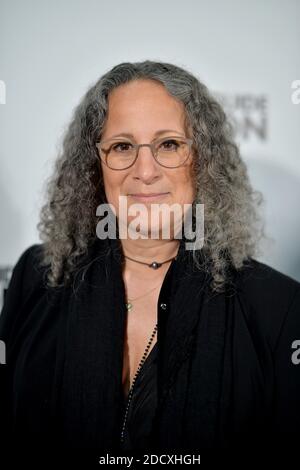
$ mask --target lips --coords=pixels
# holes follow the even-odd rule
[[[139,193],[129,194],[128,196],[132,197],[132,198],[137,200],[144,201],[156,200],[164,197],[168,195],[170,193],[166,192],[163,192],[165,193]]]
[[[162,195],[166,194],[168,193],[133,193],[135,194],[130,194],[131,196],[140,197],[150,197]]]

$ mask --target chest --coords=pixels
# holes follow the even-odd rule
[[[125,333],[124,340],[123,360],[122,381],[124,394],[127,396],[134,379],[138,371],[144,354],[147,354],[143,357],[147,357],[157,341],[157,331],[154,335],[155,326],[157,322],[157,307],[158,295],[154,293],[154,294],[146,299],[132,302],[132,309],[127,314]]]

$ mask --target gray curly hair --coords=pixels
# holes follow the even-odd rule
[[[193,251],[193,258],[200,269],[210,270],[212,291],[221,292],[230,278],[231,268],[238,270],[253,257],[259,254],[259,241],[265,234],[257,208],[263,201],[262,194],[251,187],[245,165],[240,156],[238,148],[234,141],[232,126],[221,106],[204,85],[190,72],[173,64],[148,60],[133,63],[125,62],[115,66],[101,77],[86,93],[74,112],[68,128],[63,138],[62,148],[55,162],[54,172],[46,182],[46,203],[41,207],[38,228],[43,245],[42,264],[50,265],[47,275],[48,285],[53,287],[66,285],[77,268],[78,259],[86,254],[89,246],[97,239],[96,226],[99,220],[96,214],[96,209],[99,204],[106,202],[103,179],[96,143],[100,137],[106,121],[108,106],[108,95],[115,88],[132,80],[145,79],[155,80],[163,84],[169,93],[184,104],[186,112],[186,124],[191,130],[194,143],[194,171],[196,194],[195,203],[204,203],[205,213],[204,242],[201,259],[206,261],[200,263],[197,250]]]

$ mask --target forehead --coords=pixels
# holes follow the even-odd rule
[[[178,129],[179,132],[183,130],[185,118],[184,104],[169,94],[164,85],[152,80],[135,80],[114,89],[108,96],[108,110],[106,122],[106,129],[108,128],[112,131],[125,131],[130,132],[147,127],[153,128],[153,132],[159,128],[170,128]]]

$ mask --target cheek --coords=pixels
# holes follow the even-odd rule
[[[120,174],[120,172],[115,171],[107,169],[108,168],[103,168],[102,171],[103,176],[104,188],[106,196],[108,203],[112,204],[117,210],[119,206],[119,197],[122,192],[122,185],[124,180],[124,176]]]
[[[108,198],[113,195],[118,187],[118,180],[117,175],[116,175],[103,166],[102,167],[102,172],[104,185],[105,191],[107,198]]]
[[[190,197],[193,200],[190,202],[193,202],[196,197],[197,189],[197,171],[195,166],[193,162],[189,165],[189,166],[187,174],[187,180],[188,180],[186,184],[189,189],[188,190]]]
[[[189,166],[182,168],[182,170],[174,182],[174,187],[176,188],[175,193],[177,198],[183,203],[192,203],[195,197],[195,192],[196,194],[195,187],[194,178],[195,178],[193,170],[190,164]]]

